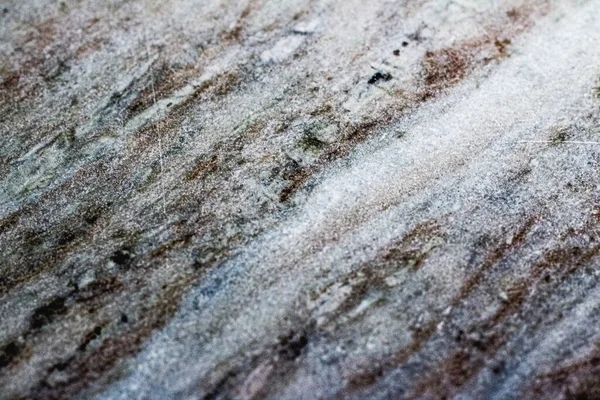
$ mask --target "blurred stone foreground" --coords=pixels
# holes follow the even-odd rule
[[[0,8],[0,399],[443,399],[597,399],[600,393],[600,0],[380,0],[376,1],[4,0]]]

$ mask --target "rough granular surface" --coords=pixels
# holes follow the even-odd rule
[[[600,0],[345,0],[299,1],[231,0],[4,0],[0,5],[0,399],[600,399]]]

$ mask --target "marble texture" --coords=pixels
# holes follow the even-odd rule
[[[0,399],[541,399],[600,399],[600,0],[378,0],[374,1],[148,0],[5,0],[0,7]]]

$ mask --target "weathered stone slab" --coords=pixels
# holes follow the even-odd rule
[[[418,1],[169,1],[6,0],[0,8],[0,398],[196,399],[471,398],[600,398],[599,174],[600,123],[600,2],[594,0]]]

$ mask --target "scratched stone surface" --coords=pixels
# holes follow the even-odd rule
[[[3,0],[0,7],[0,399],[598,399],[600,391],[600,0],[325,0],[319,1],[211,0]]]

